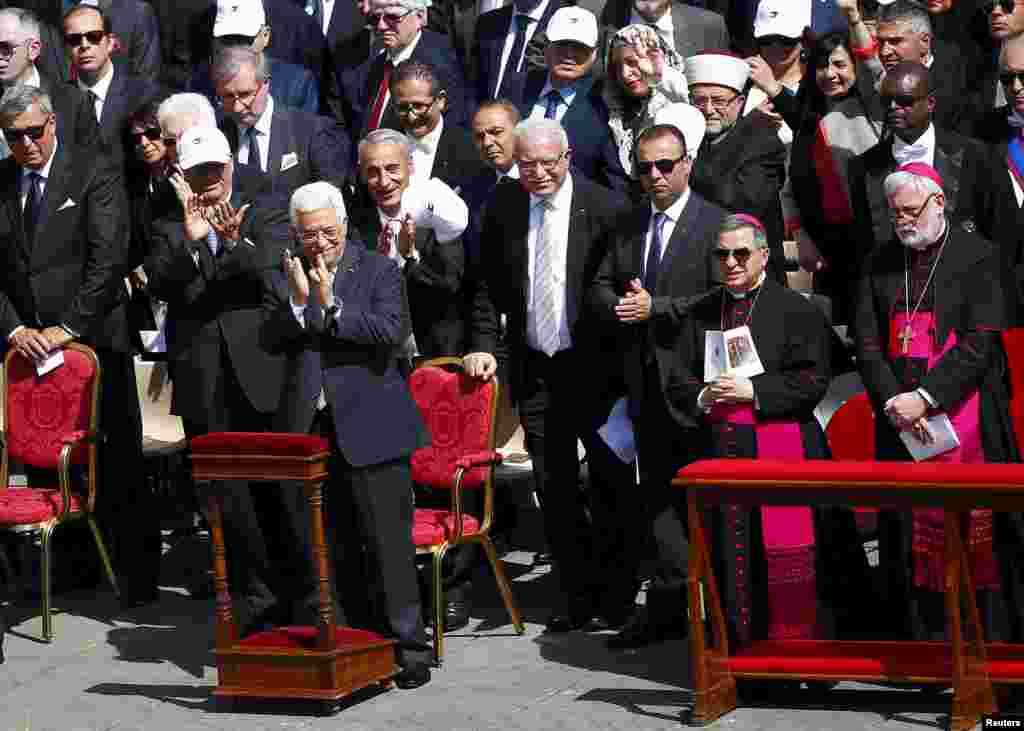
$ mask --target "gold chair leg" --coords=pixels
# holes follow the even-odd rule
[[[434,644],[435,662],[438,667],[443,663],[444,600],[442,573],[444,556],[448,547],[446,543],[432,553],[433,583],[433,594]]]
[[[491,566],[504,603],[514,627],[519,635],[525,633],[525,626],[522,621],[518,608],[515,604],[509,583],[502,564],[491,541],[487,535],[480,535],[479,539]]]
[[[53,642],[53,631],[51,611],[51,588],[52,584],[51,569],[51,540],[56,523],[50,523],[43,526],[41,530],[41,567],[42,621],[42,635],[45,642]]]
[[[87,516],[88,523],[97,546],[106,576],[109,583],[114,591],[116,596],[120,596],[118,585],[111,561],[97,523],[91,514]]]

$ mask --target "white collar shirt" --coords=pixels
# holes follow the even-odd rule
[[[542,0],[537,6],[527,13],[518,13],[514,7],[506,35],[498,68],[498,75],[492,92],[494,96],[498,94],[515,40],[518,27],[517,16],[522,15],[530,19],[526,27],[526,43],[523,48],[523,55],[518,59],[515,68],[516,72],[522,70],[524,61],[526,48],[531,40],[548,5],[553,0]]]
[[[568,108],[573,102],[577,93],[576,83],[574,82],[557,90],[561,98],[556,108],[555,115],[555,119],[560,122],[563,118]],[[530,113],[530,118],[544,118],[546,115],[548,96],[549,92],[555,90],[550,81],[550,74],[541,92]]]
[[[572,174],[567,174],[564,183],[558,191],[544,198],[530,194],[529,224],[527,236],[528,278],[526,340],[527,345],[534,350],[541,350],[541,338],[538,329],[538,313],[535,304],[538,298],[538,288],[543,285],[535,279],[539,245],[553,246],[554,262],[551,269],[552,285],[556,294],[555,300],[556,320],[558,324],[558,345],[556,352],[572,346],[566,306],[568,245],[573,187]]]
[[[645,269],[653,239],[655,214],[664,213],[666,217],[661,230],[661,238],[662,248],[660,253],[659,262],[663,259],[676,226],[686,206],[690,196],[690,191],[688,187],[681,196],[663,212],[651,204],[651,216],[645,237],[642,265]]]
[[[334,7],[336,0],[321,0],[322,6],[322,33],[327,36]]]
[[[915,162],[921,162],[934,167],[934,161],[936,142],[936,137],[934,125],[930,124],[924,133],[913,143],[908,144],[897,136],[893,135],[892,155],[899,166]]]
[[[508,178],[518,180],[520,176],[517,163],[512,166],[507,172],[496,170],[497,179],[496,182],[501,182],[503,179]]]
[[[268,95],[266,108],[263,113],[252,128],[255,132],[256,140],[259,150],[261,168],[263,172],[267,172],[269,164],[270,137],[272,129],[272,118],[274,111],[274,100],[272,96]],[[249,127],[238,126],[239,135],[237,153],[238,164],[249,164],[250,152],[250,142]]]
[[[106,74],[102,77],[91,87],[87,85],[79,78],[77,84],[82,91],[87,93],[91,92],[95,95],[95,99],[93,100],[96,119],[100,121],[102,114],[103,106],[108,95],[110,86],[114,77],[114,64],[110,63]]]
[[[436,128],[421,138],[417,138],[407,134],[410,146],[413,169],[411,177],[412,182],[424,182],[431,178],[439,141],[444,129],[444,120],[442,116]]]

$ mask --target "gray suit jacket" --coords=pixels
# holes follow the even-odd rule
[[[675,50],[684,58],[694,55],[705,49],[729,49],[730,39],[723,17],[717,13],[683,4],[678,0],[674,0],[671,7]],[[628,25],[633,6],[632,0],[607,0],[600,18],[600,23],[618,29]],[[598,2],[601,0],[587,0],[587,2]]]

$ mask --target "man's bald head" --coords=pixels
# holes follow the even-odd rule
[[[926,95],[932,93],[930,71],[923,63],[911,61],[904,61],[897,64],[886,71],[883,84],[890,82],[904,88],[913,88],[919,93]]]

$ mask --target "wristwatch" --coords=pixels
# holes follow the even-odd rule
[[[331,320],[335,319],[341,310],[341,305],[336,302],[330,306],[325,309],[324,314],[325,320]]]

